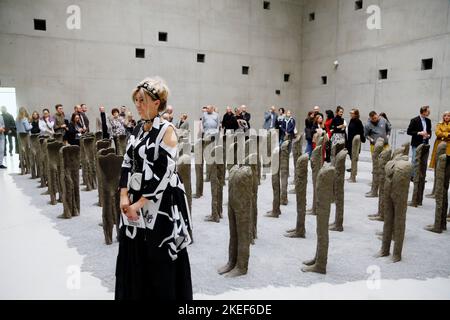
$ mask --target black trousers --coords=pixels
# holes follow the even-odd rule
[[[5,140],[4,153],[5,157],[7,153],[7,143],[5,142],[8,142],[9,148],[9,153],[12,154],[13,146],[13,137],[15,141],[15,149],[17,154],[19,149],[18,146],[17,134],[15,130],[12,130],[5,134]]]

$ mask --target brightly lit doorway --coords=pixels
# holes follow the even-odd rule
[[[0,107],[5,106],[7,107],[8,113],[9,113],[15,117],[17,114],[16,96],[16,92],[15,88],[5,87],[0,87]]]

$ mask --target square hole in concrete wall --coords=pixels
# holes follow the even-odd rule
[[[433,58],[429,58],[431,59],[423,59],[422,62],[422,70],[432,70],[433,68]]]
[[[268,1],[263,1],[263,9],[268,10],[270,10],[270,2]]]
[[[383,69],[379,70],[379,80],[384,80],[388,78],[388,69]]]
[[[205,54],[197,54],[197,62],[200,63],[205,63]]]
[[[135,57],[138,58],[145,58],[145,49],[141,48],[136,48],[135,53]]]
[[[315,19],[315,12],[311,12],[309,15],[309,21],[314,21]]]
[[[275,91],[276,95],[281,95],[281,90],[277,90]]]
[[[327,76],[323,76],[322,75],[321,80],[322,85],[327,85],[328,81],[328,77]]]
[[[289,82],[290,78],[290,74],[284,74],[284,82]]]
[[[363,7],[363,0],[357,0],[359,1],[355,1],[355,10],[361,10]]]
[[[242,66],[242,74],[244,75],[248,75],[249,73],[249,66]]]
[[[158,40],[162,42],[167,42],[168,40],[168,33],[166,32],[159,32],[158,35]]]
[[[40,19],[34,19],[34,28],[35,30],[46,31],[46,20]]]

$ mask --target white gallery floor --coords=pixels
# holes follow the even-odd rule
[[[307,239],[288,239],[283,236],[285,231],[296,226],[295,195],[289,195],[289,205],[282,208],[281,219],[271,219],[263,216],[271,207],[272,195],[270,178],[262,181],[258,195],[258,238],[251,250],[248,275],[232,279],[218,275],[215,270],[227,262],[228,242],[228,224],[226,211],[227,187],[224,188],[224,218],[219,224],[203,222],[203,218],[210,213],[210,185],[205,183],[205,197],[193,201],[193,213],[195,243],[189,248],[195,299],[450,299],[450,231],[439,235],[425,231],[423,227],[434,222],[434,200],[425,198],[423,208],[408,208],[406,233],[402,261],[395,264],[388,258],[374,258],[382,244],[375,233],[382,230],[382,223],[370,221],[366,215],[376,213],[378,199],[367,199],[363,196],[369,189],[371,163],[360,161],[358,183],[352,184],[346,183],[344,233],[330,232],[330,242],[327,275],[301,272],[301,262],[313,257],[316,245],[315,226],[315,216],[307,216]],[[96,207],[97,191],[87,192],[81,190],[81,216],[70,220],[61,220],[56,218],[62,211],[62,204],[52,206],[48,204],[49,196],[40,195],[45,189],[38,189],[38,180],[31,180],[29,175],[20,177],[17,156],[7,156],[5,162],[9,169],[0,171],[0,299],[114,299],[115,265],[118,245],[105,246],[102,229],[98,224],[101,220],[101,208]],[[433,180],[433,173],[429,170],[425,194],[431,191]],[[312,185],[309,177],[308,196],[309,206],[312,199]],[[333,205],[330,220],[335,216]],[[369,155],[364,153],[362,159],[367,159]]]

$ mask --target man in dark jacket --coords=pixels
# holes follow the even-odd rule
[[[430,118],[429,120],[430,110],[430,106],[425,106],[420,109],[420,116],[411,119],[407,132],[408,135],[412,136],[411,140],[412,158],[412,164],[415,165],[415,161],[416,151],[417,147],[422,144],[428,144],[432,134],[432,126]]]
[[[228,130],[232,130],[235,131],[239,129],[239,125],[237,120],[233,112],[231,107],[228,106],[226,109],[226,112],[223,117],[222,123],[222,127],[225,132]]]
[[[88,107],[85,105],[87,104],[81,104],[81,111],[80,116],[83,118],[83,122],[86,128],[86,132],[90,132],[89,125],[90,122],[88,116],[87,117]]]
[[[15,143],[15,149],[17,154],[19,149],[18,146],[18,142],[16,128],[16,124],[14,118],[11,114],[7,112],[7,110],[6,106],[2,106],[1,109],[5,127],[5,133],[4,131],[5,139],[4,150],[0,150],[2,153],[3,151],[4,156],[6,156],[6,151],[7,147],[6,142],[7,141],[9,145],[9,152],[11,156],[12,154],[13,146],[12,141],[14,137]]]
[[[108,124],[104,106],[100,106],[99,109],[100,114],[100,118],[98,119],[97,120],[97,127],[102,129],[101,130],[103,135],[103,139],[109,139],[110,137]]]
[[[241,108],[241,113],[243,120],[245,120],[247,124],[248,128],[249,130],[250,128],[250,124],[251,114],[249,113],[247,113],[247,107],[244,105],[242,105]]]

